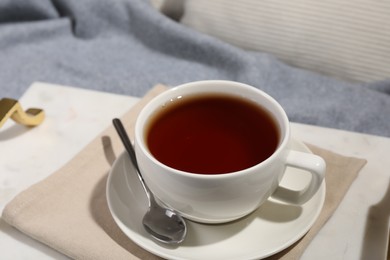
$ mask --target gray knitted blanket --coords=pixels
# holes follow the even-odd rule
[[[0,97],[19,98],[32,82],[39,81],[136,96],[141,96],[157,83],[176,85],[191,81],[209,79],[221,79],[238,81],[250,84],[267,92],[280,102],[288,113],[291,121],[373,134],[390,137],[390,82],[375,82],[367,84],[352,84],[288,66],[268,54],[242,50],[205,35],[196,32],[167,18],[151,7],[147,1],[138,0],[3,0],[0,3]]]

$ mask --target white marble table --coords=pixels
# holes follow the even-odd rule
[[[29,129],[9,121],[0,130],[0,213],[4,207],[16,194],[49,175],[68,161],[105,128],[111,124],[111,119],[122,115],[136,102],[137,98],[42,83],[34,83],[19,101],[24,108],[34,107],[44,108],[47,117],[41,126]],[[368,163],[362,170],[335,213],[306,250],[303,259],[386,259],[388,238],[387,234],[390,211],[390,138],[380,137],[293,123],[292,127],[295,138],[343,154],[367,159]],[[0,259],[67,259],[67,257],[19,232],[0,219]]]

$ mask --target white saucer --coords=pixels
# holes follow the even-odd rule
[[[172,247],[156,242],[147,234],[142,225],[142,218],[147,208],[146,198],[127,153],[123,152],[116,160],[109,175],[107,183],[107,198],[110,211],[115,221],[122,231],[132,240],[141,247],[154,254],[167,259],[211,259],[216,260],[221,259],[226,260],[241,259],[260,259],[281,251],[300,239],[311,227],[319,215],[325,201],[325,181],[311,200],[300,206],[284,204],[271,198],[256,211],[248,216],[232,223],[216,225],[206,225],[188,221],[188,232],[186,240],[179,247]],[[311,175],[299,173],[297,169],[288,168],[282,182],[283,186],[300,190],[309,180]],[[311,151],[302,143],[293,140],[293,149],[303,151]]]

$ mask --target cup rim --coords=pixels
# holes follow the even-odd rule
[[[146,104],[139,114],[135,126],[135,145],[139,147],[143,154],[147,156],[149,160],[166,170],[170,171],[172,173],[189,178],[204,179],[228,179],[247,174],[249,172],[256,171],[256,168],[261,168],[269,164],[276,159],[288,144],[290,137],[290,128],[288,116],[280,104],[271,96],[264,91],[244,83],[234,81],[222,80],[203,80],[201,81],[195,81],[179,85],[171,88],[163,92],[155,97]],[[284,124],[284,135],[282,129],[279,129],[281,137],[276,150],[266,159],[250,167],[237,171],[225,173],[211,174],[204,174],[188,172],[181,170],[179,170],[164,164],[155,158],[148,149],[143,132],[143,127],[147,120],[146,116],[151,115],[155,109],[151,112],[147,112],[154,106],[162,106],[167,100],[171,99],[172,93],[178,92],[182,89],[194,86],[195,85],[206,85],[210,86],[214,85],[226,85],[226,84],[250,89],[250,91],[258,93],[267,99],[277,110],[279,112],[282,123],[280,123],[278,119],[279,128],[281,128],[280,124]]]

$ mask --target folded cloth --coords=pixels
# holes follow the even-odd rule
[[[74,259],[159,259],[135,244],[121,231],[112,218],[106,200],[106,184],[108,173],[115,158],[124,150],[115,130],[112,126],[105,130],[67,164],[47,178],[17,195],[5,208],[1,217],[8,223],[26,234]],[[324,207],[317,221],[308,233],[294,245],[273,257],[272,259],[284,258],[293,259],[298,258],[319,230],[332,214],[362,167],[365,163],[365,160],[350,157],[346,157],[310,145],[313,152],[323,157],[327,161],[326,184],[326,198]],[[138,114],[142,108],[151,98],[165,90],[165,86],[159,85],[154,88],[129,111],[122,118],[124,125],[132,138],[134,125]]]

